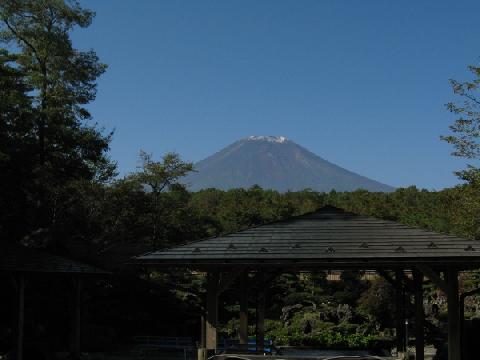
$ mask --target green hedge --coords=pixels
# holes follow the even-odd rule
[[[309,335],[304,333],[304,328],[305,322],[300,326],[299,322],[294,321],[290,326],[286,326],[280,321],[266,320],[266,336],[274,341],[276,346],[309,346],[330,349],[369,349],[378,347],[379,343],[388,345],[391,339],[383,338],[376,335],[364,334],[361,327],[356,324],[348,324],[348,323],[336,325],[332,323],[324,322],[315,322]]]

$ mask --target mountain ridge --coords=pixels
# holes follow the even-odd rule
[[[393,187],[368,178],[341,167],[319,156],[284,136],[250,136],[236,141],[194,165],[196,172],[190,174],[184,179],[190,190],[195,191],[207,188],[215,188],[226,190],[233,188],[248,188],[256,184],[263,188],[276,190],[281,192],[290,191],[297,191],[309,188],[316,191],[352,191],[358,189],[363,189],[371,191],[387,192],[394,191]]]

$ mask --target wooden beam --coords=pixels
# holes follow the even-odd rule
[[[239,339],[240,347],[244,350],[248,350],[248,272],[244,271],[241,275],[240,294],[240,320],[239,335]]]
[[[24,325],[25,303],[25,276],[21,273],[18,277],[17,286],[18,302],[17,307],[18,305],[17,314],[17,321],[16,328],[17,332],[16,347],[17,355],[16,360],[23,360],[24,340]]]
[[[415,360],[424,360],[424,319],[423,296],[423,274],[418,270],[414,268],[413,273],[414,288],[415,310],[415,345],[416,353]]]
[[[455,268],[449,267],[446,272],[447,295],[448,309],[448,360],[461,360],[461,350],[460,327],[459,295],[458,272]]]
[[[265,328],[264,324],[265,316],[265,305],[266,299],[265,280],[263,272],[258,274],[260,282],[259,281],[260,286],[258,292],[257,302],[256,331],[256,349],[258,353],[264,353],[265,333]]]
[[[445,281],[440,277],[440,275],[427,265],[416,265],[416,269],[417,268],[426,276],[439,288],[446,294],[448,290],[447,289],[447,285]]]
[[[219,275],[218,271],[212,271],[207,274],[207,304],[206,308],[207,312],[206,325],[206,346],[207,352],[211,352],[215,353],[217,346],[217,333],[218,311],[218,295]],[[207,356],[211,356],[208,353]]]

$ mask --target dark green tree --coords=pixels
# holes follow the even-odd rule
[[[394,327],[394,323],[393,314],[395,313],[394,302],[391,300],[395,298],[394,290],[391,285],[381,278],[371,281],[371,283],[368,289],[362,293],[358,300],[358,305],[359,311],[369,318],[372,321],[378,324],[383,328],[388,327]]]
[[[9,239],[21,231],[22,226],[18,221],[27,207],[27,200],[23,194],[31,187],[28,181],[31,175],[32,159],[35,155],[35,140],[31,132],[33,125],[31,99],[27,94],[30,89],[25,83],[23,73],[12,65],[15,61],[16,57],[5,50],[0,50],[0,185],[0,234]]]
[[[69,35],[74,27],[88,27],[94,15],[91,11],[82,9],[77,1],[49,0],[5,0],[0,3],[0,39],[6,47],[1,52],[11,59],[10,69],[15,69],[18,81],[5,85],[13,86],[11,94],[15,94],[15,85],[23,84],[23,97],[28,99],[28,124],[8,112],[1,112],[11,124],[4,134],[10,141],[14,141],[16,135],[12,129],[23,126],[26,137],[17,138],[17,148],[8,150],[6,157],[12,159],[11,155],[28,157],[29,161],[23,165],[23,169],[18,169],[12,161],[4,164],[12,173],[12,177],[28,174],[28,188],[18,189],[29,204],[28,211],[14,222],[24,222],[28,219],[33,219],[28,227],[23,224],[23,235],[41,232],[53,235],[53,229],[59,225],[59,210],[63,207],[60,203],[67,184],[80,180],[95,181],[106,181],[112,177],[115,167],[107,155],[111,134],[106,135],[94,124],[88,124],[91,116],[85,106],[96,98],[96,80],[105,70],[106,66],[100,62],[94,51],[81,52],[74,48]],[[17,97],[19,109],[25,100]],[[11,183],[18,188],[23,183]],[[13,54],[6,52],[7,46]]]
[[[152,200],[152,243],[157,245],[160,238],[159,228],[160,216],[163,207],[160,200],[161,193],[165,190],[174,190],[182,187],[180,179],[193,169],[193,164],[182,160],[178,154],[174,153],[168,153],[162,157],[162,161],[154,161],[151,154],[141,151],[140,154],[141,165],[139,171],[128,176],[127,180],[132,181],[143,187],[146,191],[150,192]]]

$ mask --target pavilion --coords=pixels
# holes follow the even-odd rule
[[[54,276],[66,275],[72,278],[74,284],[72,297],[74,301],[72,317],[73,322],[71,338],[71,352],[74,357],[79,357],[81,348],[81,327],[82,287],[83,281],[86,277],[95,276],[104,276],[110,273],[103,270],[81,262],[50,254],[46,252],[26,247],[16,244],[1,244],[0,249],[0,272],[10,277],[15,288],[17,301],[17,312],[15,318],[15,331],[16,339],[14,358],[18,360],[22,360],[24,352],[25,295],[25,289],[29,279],[33,281],[39,277],[50,279]]]
[[[375,270],[395,286],[398,295],[405,289],[413,289],[415,304],[415,344],[417,360],[424,360],[424,336],[423,281],[425,276],[447,295],[448,307],[448,360],[461,360],[461,328],[458,273],[462,271],[480,267],[480,242],[414,228],[395,222],[350,213],[334,207],[325,207],[315,212],[247,229],[231,234],[190,243],[180,246],[145,254],[135,259],[137,264],[157,269],[181,268],[207,272],[207,313],[202,344],[209,353],[214,353],[217,346],[218,295],[228,287],[236,278],[240,278],[242,293],[240,301],[240,344],[247,344],[248,308],[249,273],[255,273],[256,281],[265,282],[268,274],[293,271],[340,270]],[[257,291],[257,344],[264,344],[264,325],[265,299],[264,286],[258,286]],[[402,315],[397,313],[397,330],[401,332],[403,325]],[[413,280],[405,276],[405,271],[413,272]],[[399,296],[395,298],[399,305]]]

